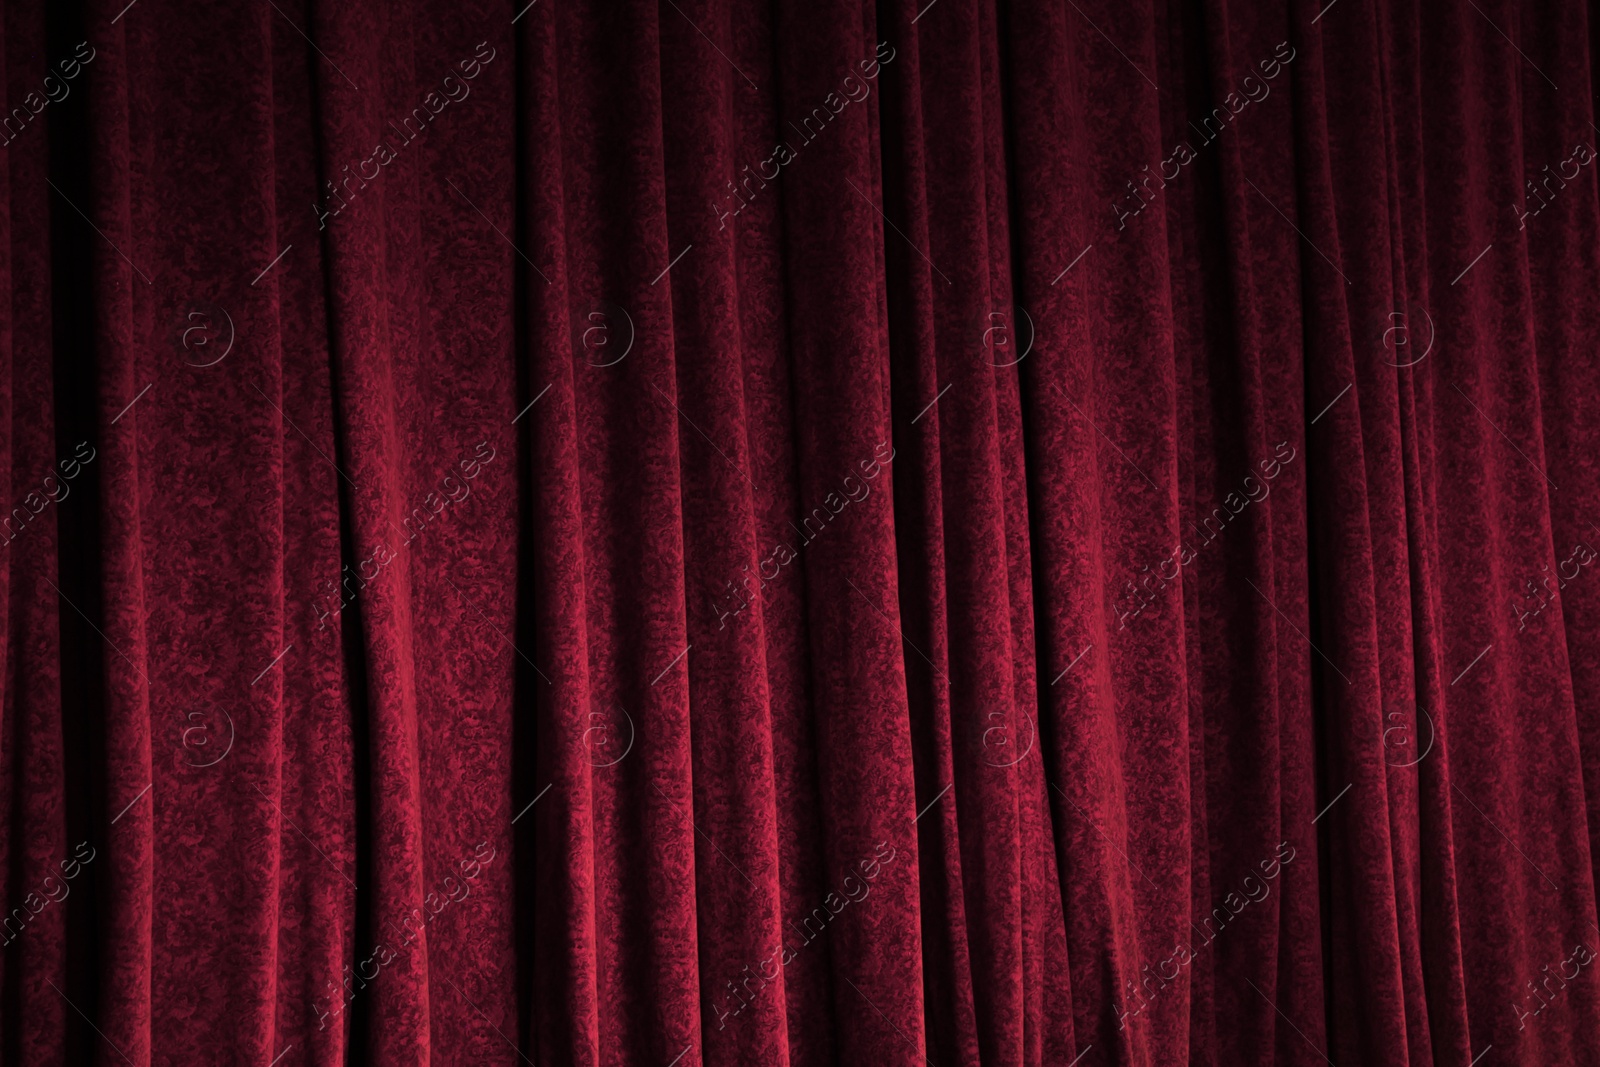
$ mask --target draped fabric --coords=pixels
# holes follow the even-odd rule
[[[1600,829],[1600,442],[1594,8],[1576,0],[1128,0],[626,1],[12,0],[1,14],[0,277],[0,536],[0,1058],[14,1064],[1295,1065],[1600,1064],[1594,836]]]

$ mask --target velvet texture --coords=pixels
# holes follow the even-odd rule
[[[1311,1065],[1600,1064],[1600,949],[1592,858],[1600,816],[1600,544],[1593,8],[1575,0],[1276,0],[734,2],[14,0],[3,8],[4,133],[0,154],[0,486],[4,491],[0,737],[0,1057],[13,1064]]]

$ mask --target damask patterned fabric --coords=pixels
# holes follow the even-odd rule
[[[514,0],[11,0],[0,15],[0,281],[11,300],[0,322],[0,679],[0,1055],[7,1064],[898,1065],[1486,1067],[1600,1063],[1594,834],[1600,829],[1599,227],[1594,6],[1574,0],[911,0],[791,2]]]

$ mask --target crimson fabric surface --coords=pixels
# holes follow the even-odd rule
[[[1169,0],[649,1],[7,0],[0,203],[3,686],[0,733],[0,1057],[13,1064],[1316,1065],[1600,1064],[1594,840],[1600,821],[1600,483],[1596,7],[1574,0]]]

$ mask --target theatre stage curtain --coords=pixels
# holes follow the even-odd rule
[[[1600,975],[1593,858],[1600,813],[1600,490],[1594,8],[1576,0],[1131,0],[798,2],[491,0],[14,0],[3,8],[4,121],[0,163],[1,380],[0,1053],[9,1064],[1053,1065],[1600,1065]]]

